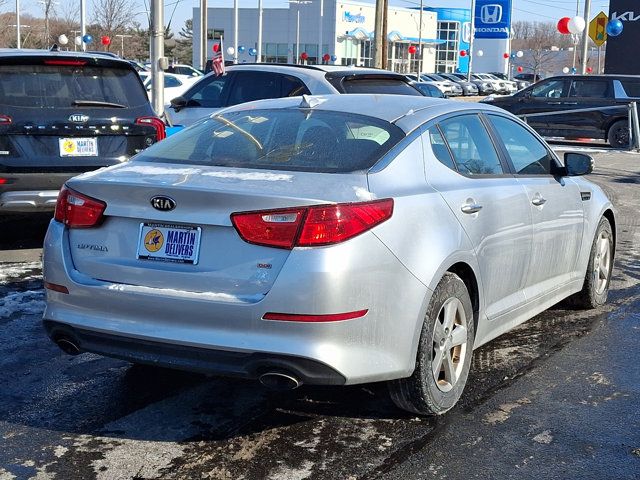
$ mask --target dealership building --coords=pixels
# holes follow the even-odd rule
[[[287,8],[263,8],[262,62],[277,63],[296,63],[303,56],[308,64],[315,64],[326,55],[331,59],[326,63],[342,65],[373,66],[375,4],[350,0],[304,0],[290,3]],[[461,56],[460,51],[469,49],[470,9],[427,7],[422,11],[422,28],[420,28],[420,9],[389,6],[387,20],[387,69],[398,72],[464,72],[468,71],[468,56]],[[207,44],[208,58],[212,56],[212,47],[223,38],[226,61],[234,58],[225,51],[234,44],[233,8],[209,8],[207,12]],[[257,49],[259,12],[257,8],[239,8],[237,63],[251,63],[257,60],[254,54]],[[505,41],[477,39],[474,50],[483,49],[482,58],[474,57],[474,71],[506,71],[505,61],[502,57],[506,47]],[[200,67],[200,8],[193,8],[193,64]],[[510,8],[511,0],[477,0],[476,23],[481,20],[483,2],[491,1],[491,5],[506,4],[505,11],[500,10],[500,20]],[[481,65],[491,59],[491,65]],[[323,14],[320,22],[321,4]],[[319,50],[320,37],[323,44]]]

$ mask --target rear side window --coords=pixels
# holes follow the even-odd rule
[[[165,76],[164,79],[164,87],[167,88],[178,87],[182,85],[182,82],[177,79],[174,77]]]
[[[640,80],[632,79],[619,79],[628,97],[640,97]]]
[[[295,77],[287,75],[281,75],[281,96],[284,97],[299,96],[307,94],[310,94],[310,92],[306,85],[299,79]]]
[[[605,98],[609,98],[612,96],[610,91],[609,84],[610,82],[606,80],[572,80],[569,92],[569,97]]]
[[[73,101],[91,101],[112,103],[129,107],[135,107],[148,103],[148,99],[137,74],[133,69],[80,65],[51,65],[15,64],[13,65],[0,65],[0,104],[15,107],[54,108],[74,108]]]
[[[336,173],[342,173],[369,169],[390,149],[405,136],[401,129],[383,120],[365,116],[335,112],[300,109],[275,109],[271,110],[251,110],[227,113],[211,117],[180,133],[154,145],[140,154],[135,158],[143,161],[246,168]]]
[[[513,121],[503,117],[494,115],[488,115],[495,128],[496,133],[502,141],[507,151],[513,165],[516,173],[522,175],[538,175],[551,174],[553,158],[545,146],[533,135],[522,126]]]
[[[463,115],[440,122],[440,127],[454,157],[459,172],[466,175],[498,175],[504,173],[503,169],[496,151],[487,131],[477,115]]]
[[[189,91],[184,94],[184,97],[187,101],[187,106],[195,107],[214,108],[219,108],[223,106],[223,102],[230,80],[230,75],[215,76],[211,75],[206,77],[194,85]]]
[[[343,93],[352,94],[393,94],[406,95],[423,96],[420,92],[404,81],[397,79],[388,79],[356,78],[342,81]]]
[[[232,106],[238,104],[257,100],[275,98],[280,97],[280,75],[275,73],[268,72],[240,71],[235,74],[235,78],[229,94],[228,105]]]

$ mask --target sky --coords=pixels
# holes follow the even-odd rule
[[[576,12],[576,5],[579,5],[578,11],[581,16],[584,9],[584,0],[513,0],[513,20],[521,20],[556,21],[565,16],[574,16]],[[171,25],[174,32],[178,32],[183,25],[185,20],[192,17],[193,7],[199,5],[199,1],[189,0],[165,0],[165,21],[172,19]],[[465,7],[470,8],[471,0],[424,0],[424,6],[440,7],[449,6],[454,8],[459,7]],[[21,0],[21,9],[34,15],[43,14],[37,0]],[[593,17],[601,10],[608,14],[608,0],[591,0],[591,11]],[[233,0],[208,0],[208,7],[233,7]],[[389,0],[391,5],[411,7],[419,5],[419,0]],[[286,0],[264,0],[264,7],[286,7]],[[146,1],[147,5],[149,0],[135,0],[140,2],[140,13],[137,21],[143,24],[147,22],[144,13]],[[257,0],[240,0],[240,8],[248,8],[257,7]],[[8,5],[4,6],[5,11],[14,10],[13,0],[8,0]],[[87,4],[90,18],[92,0],[87,0]],[[71,0],[57,0],[61,6]]]

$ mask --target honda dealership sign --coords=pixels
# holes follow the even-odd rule
[[[640,43],[640,2],[637,0],[610,0],[609,20],[618,19],[623,23],[623,31],[618,37],[607,36],[606,46],[605,69],[605,73],[632,74],[640,74],[640,58],[634,52]]]
[[[476,0],[475,15],[475,38],[482,39],[505,39],[509,38],[511,26],[511,0]]]

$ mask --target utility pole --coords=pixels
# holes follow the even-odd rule
[[[261,63],[262,59],[262,45],[263,23],[263,0],[258,0],[258,41],[256,59],[256,63]]]
[[[374,51],[374,66],[377,68],[383,68],[383,42],[382,40],[385,12],[384,8],[385,4],[385,0],[376,0],[375,11],[374,42],[375,40]]]
[[[585,0],[584,17],[585,23],[585,27],[582,34],[582,61],[581,72],[583,75],[586,74],[588,59],[589,35],[588,33],[589,27],[589,20],[590,14],[591,0]]]
[[[200,68],[204,71],[206,67],[208,48],[208,37],[207,14],[208,7],[207,4],[207,0],[200,0]]]
[[[132,37],[134,35],[120,34],[116,34],[115,37],[120,37],[121,41],[121,47],[120,54],[121,58],[125,58],[124,51],[124,39],[125,37],[128,38]]]
[[[467,81],[471,81],[472,71],[472,67],[474,55],[474,49],[475,27],[475,11],[476,1],[472,0],[471,5],[471,16],[470,29],[469,50],[468,55],[469,59],[468,62],[468,66]]]
[[[20,14],[20,0],[16,0],[15,5],[16,3],[16,24],[17,44],[17,48],[20,49],[21,47],[21,35]]]
[[[319,25],[319,38],[317,58],[317,64],[323,64],[322,54],[323,55],[322,51],[323,41],[323,15],[324,1],[320,0],[320,4]]]
[[[86,0],[80,0],[80,27],[81,31],[80,34],[82,38],[81,46],[83,51],[86,51],[86,44],[84,41],[84,37],[86,34]],[[74,40],[74,46],[75,44],[75,38]]]
[[[419,43],[418,52],[418,71],[417,73],[418,77],[418,81],[420,81],[420,75],[422,72],[422,60],[423,56],[422,45],[422,32],[423,10],[423,0],[420,0],[419,26],[419,36],[418,41],[419,39],[418,45]]]
[[[165,61],[164,56],[164,39],[165,35],[164,20],[164,5],[163,0],[152,0],[150,4],[151,10],[151,66],[152,88],[152,102],[154,110],[158,116],[164,115],[164,72],[163,70]]]
[[[234,18],[233,22],[234,38],[234,46],[233,63],[236,64],[238,63],[238,53],[239,55],[238,48],[238,41],[239,29],[238,25],[239,21],[239,0],[234,0]]]

